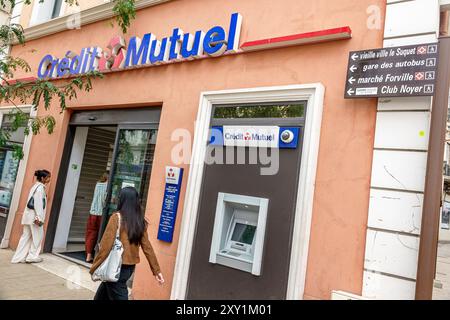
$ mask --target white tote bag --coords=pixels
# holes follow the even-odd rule
[[[119,279],[121,270],[123,247],[123,245],[120,240],[120,232],[121,218],[118,212],[118,226],[114,243],[112,248],[108,256],[102,263],[94,272],[91,277],[93,281],[113,282],[117,282]]]

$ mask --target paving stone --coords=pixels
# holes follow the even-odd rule
[[[95,294],[93,291],[81,287],[77,290],[75,284],[71,285],[72,289],[68,287],[67,280],[44,270],[38,267],[38,264],[11,264],[10,261],[13,254],[12,250],[0,249],[0,299],[9,300],[92,300]]]

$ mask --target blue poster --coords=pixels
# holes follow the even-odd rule
[[[183,169],[174,167],[166,167],[166,182],[161,214],[159,226],[157,239],[167,242],[172,242],[175,223],[179,199],[180,192],[182,181]]]
[[[295,149],[299,146],[300,131],[300,127],[259,126],[213,126],[210,131],[209,144],[215,146],[251,147],[275,148],[284,149]]]

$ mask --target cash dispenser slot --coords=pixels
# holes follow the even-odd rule
[[[265,232],[267,217],[268,199],[248,196],[225,193],[219,193],[217,202],[212,243],[211,246],[209,262],[226,266],[248,272],[258,276],[261,274],[261,267]]]

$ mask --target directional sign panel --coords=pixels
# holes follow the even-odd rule
[[[396,97],[419,96],[434,96],[438,59],[438,44],[434,43],[417,45],[377,49],[361,51],[350,52],[349,56],[348,71],[346,80],[345,97],[346,99],[377,97]]]

